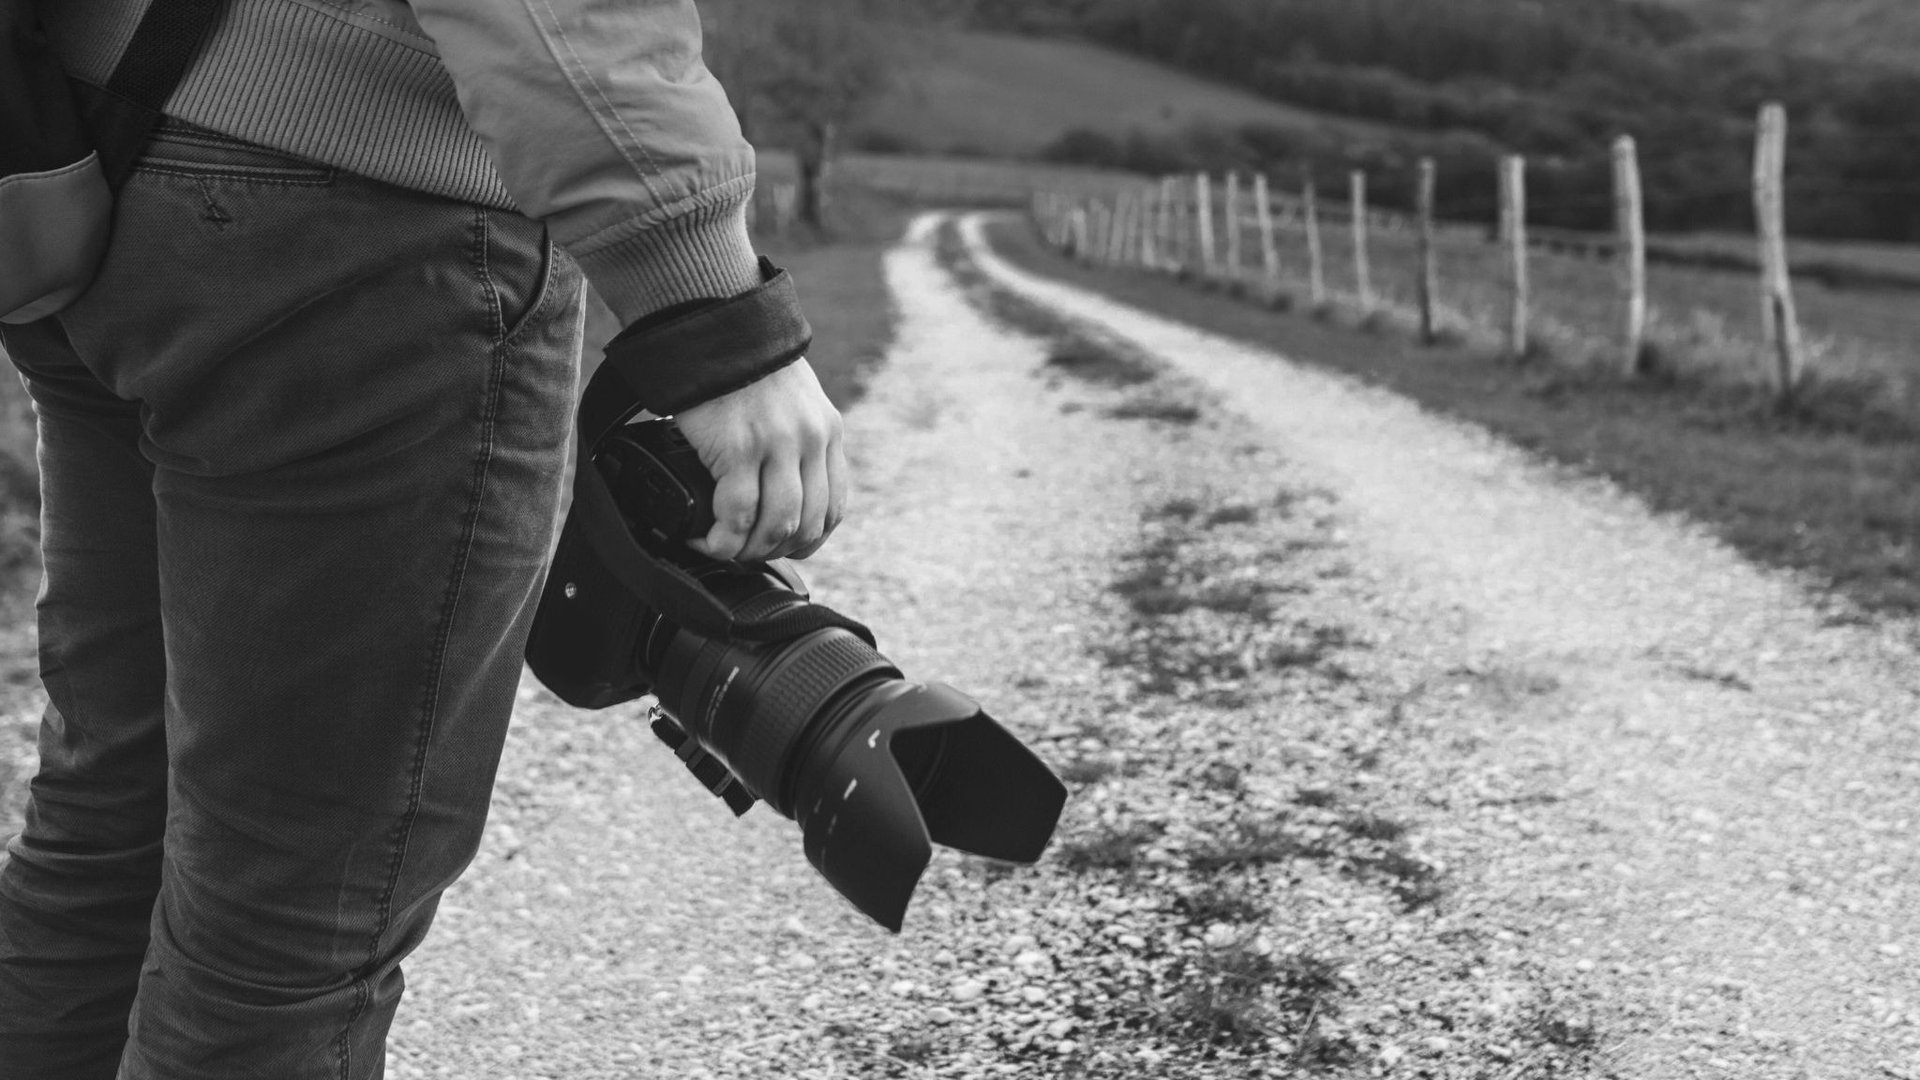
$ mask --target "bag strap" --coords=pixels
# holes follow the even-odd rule
[[[158,113],[179,84],[195,56],[202,39],[221,7],[221,0],[152,0],[142,17],[131,40],[108,81],[106,89],[117,96]]]
[[[642,411],[648,373],[701,365],[778,366],[806,352],[812,334],[799,310],[787,274],[762,260],[765,285],[747,294],[701,307],[690,315],[655,326],[635,326],[607,356],[584,390],[578,410],[574,500],[568,514],[602,565],[626,588],[672,621],[708,636],[739,642],[775,642],[823,628],[844,628],[876,646],[874,635],[866,626],[821,604],[785,605],[770,613],[750,603],[734,610],[721,603],[676,559],[632,534],[592,457],[600,442]]]
[[[103,88],[75,81],[73,85],[81,115],[91,135],[109,185],[118,188],[163,115],[164,106],[185,75],[223,5],[223,0],[150,0],[127,47]]]

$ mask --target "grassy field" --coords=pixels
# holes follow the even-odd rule
[[[1920,284],[1920,245],[1866,241],[1802,239],[1790,243],[1789,259],[1797,272],[1817,277],[1836,268],[1866,275]],[[1756,242],[1751,236],[1720,233],[1666,234],[1651,238],[1650,245],[1656,253],[1735,262],[1742,266],[1757,265]]]
[[[1668,374],[1631,383],[1592,368],[1550,363],[1514,365],[1484,343],[1460,336],[1442,348],[1418,348],[1394,321],[1356,320],[1339,307],[1319,314],[1284,313],[1221,289],[1178,285],[1162,274],[1088,267],[1047,249],[1028,225],[998,226],[992,236],[1003,254],[1032,270],[1107,292],[1123,301],[1391,388],[1431,408],[1478,424],[1544,457],[1607,477],[1642,496],[1656,510],[1685,514],[1708,525],[1728,542],[1757,561],[1805,572],[1871,613],[1920,613],[1920,439],[1910,433],[1848,426],[1838,405],[1829,414],[1781,413],[1756,386]]]
[[[1328,116],[1283,104],[1091,44],[994,33],[949,30],[923,36],[900,83],[862,119],[859,130],[914,150],[1008,157],[1032,155],[1070,129],[1081,128],[1122,136],[1135,129],[1164,135],[1201,123],[1226,127],[1255,123],[1285,128],[1329,127],[1358,134],[1384,130],[1381,126]]]
[[[1844,57],[1866,57],[1883,62],[1910,63],[1916,50],[1920,50],[1920,7],[1907,0],[1659,0],[1666,5],[1691,12],[1705,25],[1738,42]]]

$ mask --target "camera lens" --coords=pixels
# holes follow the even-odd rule
[[[947,687],[910,682],[863,638],[834,624],[771,643],[729,641],[703,636],[654,614],[644,650],[645,667],[662,708],[703,750],[720,759],[751,794],[802,825],[807,856],[836,889],[869,916],[896,932],[935,842],[988,857],[1031,863],[1041,854],[1064,804],[1065,788],[1041,762],[967,697]],[[704,575],[701,582],[736,614],[760,622],[800,613],[809,603],[773,573],[729,571]]]
[[[881,655],[852,632],[835,627],[812,630],[786,641],[766,644],[719,641],[676,626],[660,617],[648,637],[647,662],[661,706],[691,735],[727,764],[755,795],[786,816],[793,816],[794,793],[815,746],[833,744],[858,724],[860,702],[888,683],[900,681],[900,673]],[[807,604],[769,573],[723,572],[707,576],[702,583],[737,611],[753,611],[765,619]]]

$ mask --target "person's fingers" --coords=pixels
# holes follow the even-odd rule
[[[842,431],[836,417],[836,423],[827,450],[827,466],[830,497],[827,517],[823,538],[831,535],[845,517],[851,496],[851,471],[847,458]]]
[[[756,520],[745,547],[736,558],[741,562],[766,561],[779,556],[791,548],[791,541],[800,526],[803,503],[803,488],[797,455],[785,454],[766,457],[762,462],[759,480],[759,502]]]
[[[755,524],[761,502],[760,462],[752,461],[729,468],[717,475],[713,507],[716,522],[705,538],[691,541],[688,546],[711,558],[727,561],[741,558]]]
[[[829,521],[833,495],[831,487],[827,448],[823,446],[804,458],[801,467],[801,477],[803,489],[803,504],[800,527],[793,538],[788,558],[805,559],[819,549],[831,529]]]

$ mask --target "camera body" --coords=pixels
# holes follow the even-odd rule
[[[669,422],[645,422],[627,425],[608,436],[597,449],[593,461],[613,493],[615,501],[631,529],[648,531],[661,542],[682,543],[707,535],[715,522],[712,506],[715,482],[678,426]]]

